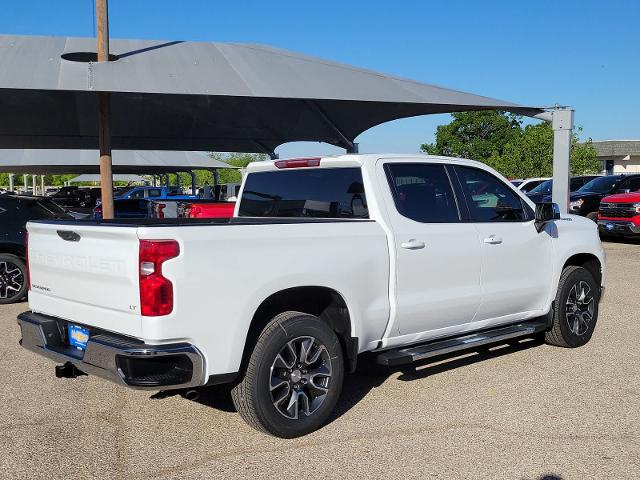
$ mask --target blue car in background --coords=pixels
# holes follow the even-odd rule
[[[171,186],[160,186],[156,187],[146,186],[142,186],[138,187],[134,187],[118,196],[116,200],[125,199],[137,199],[160,200],[170,199],[183,200],[197,199],[198,195],[186,195],[182,193],[179,187]]]
[[[114,198],[114,218],[148,218],[150,215],[150,207],[153,200],[191,200],[200,198],[196,195],[183,195],[178,187],[168,186],[170,187],[162,186],[154,187],[148,186],[132,187]],[[96,219],[102,219],[102,207],[99,203],[94,209],[93,216]]]

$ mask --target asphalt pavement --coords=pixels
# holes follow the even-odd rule
[[[569,479],[640,479],[640,244],[605,243],[608,258],[606,294],[594,336],[586,347],[566,350],[529,341],[490,350],[487,354],[474,353],[399,371],[364,371],[346,377],[344,391],[335,419],[321,430],[298,440],[284,440],[266,436],[251,429],[236,414],[225,390],[206,391],[197,402],[176,396],[153,400],[151,393],[122,388],[95,377],[55,379],[53,363],[21,349],[15,316],[28,308],[26,303],[0,307],[0,370],[3,382],[0,391],[0,478],[15,479],[89,478],[164,479],[261,478],[280,479],[378,478]]]

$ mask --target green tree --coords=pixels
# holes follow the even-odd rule
[[[420,149],[428,154],[451,156],[474,159],[481,161],[485,161],[492,157],[501,155],[506,144],[515,140],[522,134],[520,117],[503,112],[491,110],[464,112],[452,113],[452,122],[437,127],[436,140],[434,144],[423,144]]]
[[[515,142],[511,142],[506,145],[502,156],[492,159],[487,163],[507,177],[516,178],[545,177],[553,175],[553,131],[549,122],[532,125],[527,125],[524,129],[523,133]],[[572,134],[572,141],[570,171],[574,175],[598,173],[601,169],[600,162],[597,158],[597,152],[591,141],[580,143],[576,134]]]
[[[250,162],[269,160],[269,155],[253,153],[233,153],[225,154],[218,152],[211,152],[209,155],[212,159],[226,163],[234,167],[239,167],[234,169],[227,168],[218,170],[219,179],[219,183],[238,183],[242,180],[241,169],[247,166]],[[214,177],[213,172],[206,170],[195,170],[197,186],[201,186],[208,182],[209,186],[214,184]],[[186,173],[181,173],[180,180],[182,185],[190,185],[191,181],[190,175]]]
[[[520,117],[496,111],[455,113],[450,124],[437,126],[436,141],[432,144],[425,144],[420,147],[425,153],[467,158],[482,161],[509,178],[525,178],[551,176],[553,169],[553,131],[550,123],[527,124],[523,129]],[[573,175],[596,173],[602,170],[597,157],[597,153],[591,141],[580,143],[576,134],[572,134],[571,171]]]

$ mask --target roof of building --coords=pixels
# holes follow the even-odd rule
[[[640,140],[606,140],[602,141],[594,141],[593,144],[597,151],[599,157],[616,156],[640,155]]]

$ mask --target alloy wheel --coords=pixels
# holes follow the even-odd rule
[[[587,282],[581,280],[575,284],[570,290],[566,303],[566,319],[569,330],[574,334],[579,336],[588,331],[590,324],[593,319],[595,303],[594,298],[591,292],[591,288]]]
[[[315,338],[310,336],[302,336],[289,341],[276,356],[271,366],[270,383],[270,392],[273,405],[280,414],[290,419],[297,419],[301,416],[309,416],[316,412],[325,400],[330,387],[332,375],[331,360],[327,348]]]

